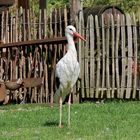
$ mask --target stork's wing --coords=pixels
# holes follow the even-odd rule
[[[78,63],[76,58],[72,58],[70,55],[70,58],[68,53],[67,55],[66,55],[58,62],[56,66],[56,70],[55,74],[57,83],[57,88],[58,88],[54,96],[54,102],[59,103],[60,94],[62,97],[63,101],[64,101],[66,96],[71,92],[72,88],[75,84],[78,78],[80,70],[79,63]]]
[[[67,66],[65,62],[63,60],[62,58],[58,63],[57,62],[55,74],[56,82],[57,89],[54,96],[54,101],[55,103],[59,103],[60,95],[62,96],[62,100],[64,101],[66,96],[69,92],[63,92],[63,88],[64,88],[67,81],[67,76],[65,76],[69,73],[67,73],[68,69],[67,71]]]
[[[64,58],[66,57],[63,57],[57,64],[56,66],[55,77],[59,78],[59,82],[62,84],[65,84],[67,81],[70,75],[70,69],[68,61],[67,62]]]

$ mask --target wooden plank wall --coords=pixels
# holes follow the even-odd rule
[[[121,15],[115,15],[115,17],[112,15],[103,15],[99,18],[100,17],[89,15],[86,26],[85,34],[87,41],[82,47],[83,47],[84,52],[81,53],[82,68],[81,73],[82,73],[81,82],[81,92],[82,98],[92,98],[97,99],[110,98],[133,99],[140,99],[139,90],[140,92],[139,77],[140,73],[139,72],[139,66],[140,62],[139,57],[140,46],[139,42],[140,38],[140,34],[139,25],[140,21],[136,20],[134,14],[131,16],[128,14],[120,16]]]

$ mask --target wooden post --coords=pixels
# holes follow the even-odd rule
[[[83,7],[83,2],[80,0],[70,0],[70,15],[71,13],[70,17],[71,21],[70,20],[71,24],[75,24],[76,15],[77,16],[78,16],[80,11],[82,11]]]
[[[29,0],[18,0],[18,8],[22,7],[24,9],[29,9]]]
[[[39,0],[39,7],[41,11],[40,10],[41,14],[40,16],[41,24],[40,23],[41,28],[40,29],[42,33],[43,31],[43,38],[45,34],[44,31],[44,9],[46,9],[46,0]]]
[[[39,0],[39,8],[42,9],[46,9],[46,0]]]

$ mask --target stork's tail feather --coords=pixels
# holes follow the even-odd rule
[[[60,98],[61,94],[61,92],[60,88],[58,88],[54,95],[53,101],[55,102],[53,103],[57,103],[55,104],[59,103]],[[62,102],[64,102],[65,98],[67,97],[63,95],[62,98]]]
[[[53,99],[54,103],[59,103],[60,95],[60,88],[58,88],[54,95]]]

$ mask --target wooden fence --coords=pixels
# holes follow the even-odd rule
[[[1,16],[1,34],[0,56],[0,79],[6,81],[10,81],[21,78],[22,79],[34,77],[43,77],[43,84],[41,87],[27,88],[21,88],[17,91],[10,91],[10,97],[12,101],[21,102],[21,101],[26,102],[32,102],[30,103],[36,102],[40,103],[53,101],[53,96],[55,88],[54,81],[55,64],[66,52],[66,42],[54,43],[50,44],[50,43],[44,44],[40,43],[36,44],[33,42],[43,42],[42,39],[47,39],[51,38],[52,42],[53,42],[52,38],[58,37],[62,37],[62,30],[66,27],[68,22],[67,19],[67,12],[68,14],[66,7],[63,10],[63,17],[61,14],[60,9],[53,12],[55,13],[52,17],[52,12],[48,17],[45,10],[40,10],[38,18],[33,10],[29,10],[25,11],[24,9],[17,10],[14,15],[8,12],[3,12]],[[1,47],[8,46],[10,43],[12,47],[2,48]],[[17,46],[13,47],[14,45],[21,44]],[[14,42],[19,42],[17,44]]]
[[[94,17],[91,15],[88,17],[85,34],[87,41],[84,45],[81,44],[80,58],[81,60],[81,92],[82,98],[94,98],[98,99],[105,98],[110,98],[133,99],[140,99],[140,76],[139,65],[140,61],[139,57],[140,37],[140,19],[136,21],[134,13],[131,17],[129,14],[120,16],[118,15],[115,16],[111,15],[102,15],[101,20],[96,16]],[[84,29],[83,28],[84,20],[81,12],[79,24],[81,22],[80,28]]]
[[[129,14],[121,16],[112,16],[102,15],[101,20],[96,16],[94,17],[90,15],[85,23],[81,12],[74,22],[79,32],[86,37],[87,41],[86,43],[80,41],[76,44],[78,53],[79,61],[81,66],[80,81],[79,80],[74,88],[73,99],[74,102],[78,100],[79,94],[82,99],[93,98],[99,99],[104,98],[125,98],[127,99],[134,98],[140,99],[139,86],[139,60],[138,54],[140,43],[140,20],[136,21],[134,13],[130,18]],[[3,11],[1,18],[1,43],[8,44],[6,43],[21,42],[21,46],[15,47],[0,48],[0,79],[6,81],[21,78],[21,79],[35,77],[43,77],[43,85],[39,87],[29,88],[21,88],[17,91],[10,91],[10,99],[21,102],[35,102],[39,103],[46,102],[53,102],[53,95],[55,91],[55,82],[54,77],[55,69],[55,65],[66,52],[66,46],[65,42],[46,44],[22,45],[22,42],[39,39],[54,38],[64,36],[64,28],[71,22],[68,19],[67,10],[65,7],[64,9],[54,10],[54,14],[46,15],[46,10],[40,10],[38,18],[35,14],[33,10],[27,10],[27,13],[21,9],[16,11],[15,16],[8,12],[4,13]]]

